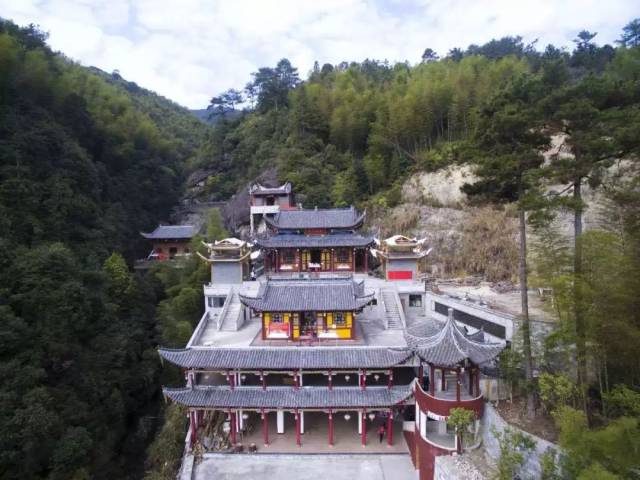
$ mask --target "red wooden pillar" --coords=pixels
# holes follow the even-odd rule
[[[301,447],[301,441],[300,420],[300,416],[298,411],[296,408],[295,412],[296,432],[296,442],[297,446]]]
[[[435,394],[435,368],[433,364],[428,365],[430,369],[429,378],[430,382],[429,385],[430,389],[430,393],[433,397]]]
[[[302,257],[300,249],[297,249],[296,252],[296,257],[298,265],[298,272],[302,272]]]
[[[236,443],[236,412],[230,410],[229,412],[230,418],[230,423],[231,443],[233,447]]]
[[[197,431],[196,416],[195,411],[190,410],[189,413],[189,417],[191,432],[191,445],[193,446],[196,444],[197,440]]]
[[[328,388],[331,392],[332,388],[332,371],[330,368],[328,371]],[[330,415],[331,417],[331,414]]]
[[[263,370],[260,370],[260,378],[263,391],[264,390],[266,390],[266,378],[265,378]]]
[[[363,447],[367,446],[366,445],[366,409],[362,409],[361,422],[361,442]]]
[[[333,414],[332,410],[329,410],[328,417],[328,440],[329,446],[333,446],[334,444],[333,433]]]
[[[360,386],[361,390],[366,390],[366,370],[361,371],[363,372],[359,372],[360,382]]]
[[[459,366],[456,370],[456,401],[460,403],[461,395],[461,380],[460,369]]]
[[[421,388],[424,387],[424,381],[423,383],[424,375],[424,371],[422,363],[420,363],[420,365],[418,369],[418,377]]]
[[[445,376],[446,376],[444,367],[441,370],[442,374],[441,379],[441,391],[445,391],[446,389],[446,385]]]
[[[355,272],[355,255],[356,251],[354,248],[352,251],[352,259],[351,257],[352,263],[352,271]]]
[[[480,371],[478,366],[476,369],[475,367],[475,380],[476,396],[480,396],[481,393],[480,388]]]
[[[468,384],[469,382],[468,388],[468,392],[470,396],[473,396],[473,368],[469,367],[469,375]]]
[[[364,261],[364,273],[368,272],[368,251],[365,247],[365,249],[363,249]]]
[[[269,445],[268,423],[268,414],[263,408],[261,411],[263,423],[263,436],[264,444],[265,446]]]
[[[335,249],[331,249],[330,252],[330,270],[333,271],[335,270]]]
[[[294,387],[297,391],[299,388],[299,382],[298,373],[296,372],[293,373],[294,381]]]
[[[393,446],[393,410],[389,409],[387,421],[387,442],[389,446]]]
[[[393,370],[391,369],[389,369],[388,374],[388,389],[391,389],[393,385]]]
[[[234,390],[235,384],[235,376],[232,371],[231,374],[228,370],[227,373],[227,379],[229,383],[231,390]]]

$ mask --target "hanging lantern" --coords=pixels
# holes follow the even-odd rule
[[[368,416],[371,422],[372,421],[374,420],[376,415],[372,412],[373,413],[369,413]]]
[[[345,380],[348,381],[350,380],[350,375],[345,375]]]
[[[225,433],[229,433],[231,429],[230,424],[230,422],[224,422],[223,427],[223,432]]]
[[[243,413],[242,416],[243,419],[246,420],[250,417],[249,416],[247,413]]]
[[[242,376],[240,377],[242,381],[245,381],[246,379],[246,375],[242,374],[244,375],[240,375]]]
[[[349,413],[347,413],[344,415],[344,419],[347,421],[350,420],[351,417]]]
[[[376,373],[375,375],[374,373],[374,377],[375,381],[378,381],[380,379],[380,375]]]

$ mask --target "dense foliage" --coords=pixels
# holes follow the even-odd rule
[[[159,365],[156,352],[155,304],[163,287],[151,276],[146,279],[130,273],[125,259],[132,261],[140,247],[139,231],[152,228],[176,203],[182,190],[183,166],[200,141],[194,123],[208,129],[183,111],[157,97],[135,93],[102,75],[75,64],[46,47],[44,35],[33,27],[19,28],[8,22],[0,23],[0,246],[0,429],[0,478],[123,478],[139,476],[145,448],[155,428],[155,405],[159,397]]]

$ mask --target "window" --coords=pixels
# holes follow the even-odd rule
[[[339,326],[344,326],[346,323],[346,316],[344,312],[335,312],[334,317],[334,323]]]
[[[350,261],[350,253],[349,249],[343,248],[342,249],[338,249],[336,253],[336,258],[338,263],[349,263]]]
[[[286,249],[281,251],[281,263],[284,264],[294,264],[296,260],[295,259],[295,251],[288,249]]]
[[[409,297],[409,306],[412,307],[422,307],[422,295],[416,294],[410,294]]]
[[[283,319],[283,318],[282,314],[278,313],[274,313],[273,315],[272,313],[272,318],[271,322],[274,323],[282,323]]]
[[[208,297],[208,304],[210,308],[222,308],[224,305],[226,298],[225,296],[215,296],[211,297]]]

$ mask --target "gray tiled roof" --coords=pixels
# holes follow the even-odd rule
[[[279,234],[256,239],[255,243],[259,246],[265,248],[319,248],[326,247],[330,248],[341,247],[364,247],[374,242],[373,237],[368,237],[353,233],[334,233],[336,234],[320,235],[286,234]]]
[[[407,399],[412,394],[411,385],[394,387],[389,389],[385,387],[367,387],[364,391],[358,387],[335,387],[331,390],[326,387],[303,387],[296,389],[289,387],[270,387],[264,390],[260,387],[238,387],[232,390],[226,386],[183,388],[176,389],[168,388],[163,389],[163,393],[175,402],[189,407],[216,408],[288,408],[334,408],[357,407],[391,407]]]
[[[439,332],[432,335],[421,338],[414,347],[418,356],[425,362],[441,366],[454,366],[467,358],[477,365],[481,365],[495,358],[506,346],[502,343],[486,343],[472,339],[459,327],[454,319],[450,317]]]
[[[413,354],[411,350],[401,348],[371,347],[352,347],[340,346],[338,347],[258,347],[244,348],[184,349],[177,350],[169,349],[159,349],[159,353],[163,359],[184,368],[192,368],[218,370],[239,369],[289,369],[372,368],[388,368],[413,361]]]
[[[430,337],[440,332],[443,327],[443,323],[432,318],[429,318],[407,327],[404,335],[408,345],[412,347],[419,345],[426,337]]]
[[[430,318],[414,324],[407,328],[405,332],[405,337],[407,344],[411,347],[419,346],[426,338],[437,334],[444,326],[443,322],[437,320],[432,318]],[[467,338],[476,342],[484,343],[485,339],[484,330],[481,329],[471,334],[467,334],[465,330],[464,334]]]
[[[374,294],[364,295],[359,284],[350,279],[338,278],[329,278],[327,279],[305,279],[293,280],[271,279],[261,286],[257,297],[239,296],[242,303],[258,311],[286,312],[303,311],[354,311],[364,306],[373,299]]]
[[[272,219],[265,216],[265,221],[278,229],[302,229],[323,228],[327,229],[338,228],[355,228],[361,225],[364,219],[364,213],[360,214],[355,208],[348,208],[346,209],[314,209],[292,210],[280,210]]]
[[[191,239],[197,232],[197,228],[193,225],[159,225],[152,233],[145,233],[141,232],[142,236],[148,239]]]

